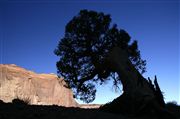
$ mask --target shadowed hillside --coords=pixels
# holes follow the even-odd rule
[[[15,99],[14,98],[13,103],[5,103],[2,101],[0,101],[0,119],[158,119],[154,116],[150,116],[132,117],[126,117],[120,114],[115,114],[103,112],[98,109],[86,109],[71,107],[66,107],[54,105],[49,106],[41,105],[29,105],[25,102],[21,100]],[[180,117],[180,107],[172,103],[168,103],[167,106],[173,113],[175,116]]]
[[[109,113],[99,112],[98,109],[86,109],[71,107],[65,107],[53,105],[52,106],[38,105],[28,105],[22,102],[6,103],[1,102],[0,105],[0,119],[112,119],[110,118],[117,119],[126,119],[126,118],[120,115],[114,115]]]

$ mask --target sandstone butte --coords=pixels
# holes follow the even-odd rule
[[[38,74],[32,71],[29,71],[23,68],[17,66],[13,64],[0,64],[0,100],[1,100],[5,102],[10,102],[14,99],[17,98],[24,99],[28,99],[30,100],[30,104],[41,105],[56,105],[70,107],[78,107],[79,105],[75,100],[73,97],[73,93],[72,90],[65,87],[66,84],[63,78],[59,78],[54,74]]]

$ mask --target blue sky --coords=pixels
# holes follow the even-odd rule
[[[180,61],[179,57],[180,51],[179,47],[180,45],[180,29],[179,31],[180,25],[180,7],[179,9],[180,2],[177,0],[157,0],[156,2],[152,0],[125,0],[127,1],[119,0],[110,0],[112,1],[104,0],[58,0],[30,0],[2,0],[0,3],[0,44],[0,56],[2,64],[14,64],[39,73],[56,73],[56,68],[55,64],[58,59],[53,53],[53,52],[57,45],[59,40],[63,37],[66,24],[82,9],[94,10],[108,14],[111,14],[112,22],[117,24],[119,28],[126,30],[130,35],[133,40],[138,40],[142,58],[147,60],[147,71],[144,75],[145,77],[149,77],[153,79],[155,75],[157,75],[159,83],[164,94],[166,101],[172,101],[174,100],[180,103],[180,77],[179,73]],[[116,93],[114,92],[110,82],[106,82],[108,83],[98,88],[96,100],[92,103],[105,103],[120,95],[120,92]]]

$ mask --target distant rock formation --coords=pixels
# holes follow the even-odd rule
[[[90,109],[95,109],[100,107],[104,105],[102,104],[79,104],[80,109],[81,108]]]
[[[5,102],[10,102],[15,98],[26,99],[30,99],[30,104],[45,105],[59,105],[69,107],[76,107],[79,105],[78,104],[73,97],[73,95],[72,90],[65,87],[63,86],[67,84],[65,82],[62,78],[58,78],[55,74],[37,74],[33,72],[17,66],[13,64],[6,65],[4,64],[0,64],[0,100],[2,100]]]

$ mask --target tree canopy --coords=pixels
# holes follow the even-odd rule
[[[142,73],[144,73],[146,69],[146,61],[141,58],[140,53],[136,39],[130,43],[131,38],[129,34],[124,30],[118,28],[116,24],[111,24],[111,18],[109,14],[105,14],[101,12],[91,11],[85,10],[81,10],[78,15],[74,16],[67,24],[65,28],[65,33],[64,37],[60,40],[58,45],[54,52],[59,57],[59,61],[56,64],[59,76],[64,77],[65,81],[68,83],[68,87],[73,89],[74,95],[75,97],[80,99],[88,103],[93,101],[95,99],[96,89],[95,84],[98,83],[103,84],[107,80],[113,80],[115,86],[119,86],[121,82],[119,76],[116,75],[116,71],[112,69],[107,59],[109,53],[113,47],[118,47],[128,52],[128,56],[130,60],[136,69]]]

